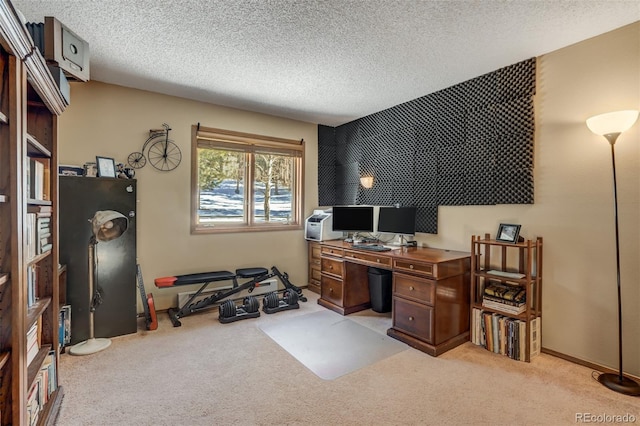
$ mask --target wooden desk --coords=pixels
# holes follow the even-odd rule
[[[469,339],[470,267],[470,253],[429,248],[406,247],[385,252],[377,252],[355,249],[348,243],[339,240],[320,242],[321,260],[321,296],[317,303],[343,315],[371,308],[368,281],[368,266],[392,271],[393,281],[392,325],[387,334],[433,356],[437,356]]]

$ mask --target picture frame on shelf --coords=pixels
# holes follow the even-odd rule
[[[96,156],[97,169],[98,173],[98,177],[107,177],[116,178],[116,173],[115,162],[113,158],[108,157]]]
[[[521,225],[517,224],[502,224],[502,222],[499,226],[496,237],[496,241],[506,242],[511,243],[516,243],[521,240],[519,236]]]

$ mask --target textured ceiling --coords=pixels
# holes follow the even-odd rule
[[[99,81],[316,123],[335,126],[425,95],[522,60],[540,55],[640,20],[640,0],[509,0],[446,0],[442,1],[410,0],[103,0],[12,0],[13,5],[23,13],[28,22],[44,22],[44,16],[54,16],[90,44],[91,54],[91,79]]]

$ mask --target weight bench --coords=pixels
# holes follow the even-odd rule
[[[202,283],[201,287],[180,307],[168,309],[168,313],[174,327],[182,326],[179,319],[196,312],[213,307],[215,303],[246,289],[250,293],[263,281],[276,276],[285,285],[285,291],[288,295],[287,299],[290,303],[294,298],[297,306],[297,300],[308,301],[302,294],[302,290],[291,283],[286,273],[282,274],[274,265],[270,271],[265,268],[244,268],[236,269],[235,273],[228,271],[220,271],[155,278],[155,285],[159,288],[166,288],[178,286],[198,284]],[[243,306],[240,313],[231,308],[229,303],[221,305],[219,320],[224,323],[233,321],[233,318],[239,319],[259,316],[254,302],[247,304],[252,307],[246,311]],[[193,302],[211,283],[230,280],[234,283],[231,289],[218,291],[208,297],[194,303]],[[268,294],[269,309],[265,306],[264,312],[271,313],[293,308],[293,304],[279,301],[274,307],[273,294]],[[239,284],[238,279],[249,279],[245,283]]]

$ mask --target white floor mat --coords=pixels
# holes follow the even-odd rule
[[[286,321],[271,324],[259,325],[260,329],[299,361],[322,379],[331,380],[376,362],[407,349],[407,345],[387,336],[374,331],[332,311],[327,310],[286,319]]]

